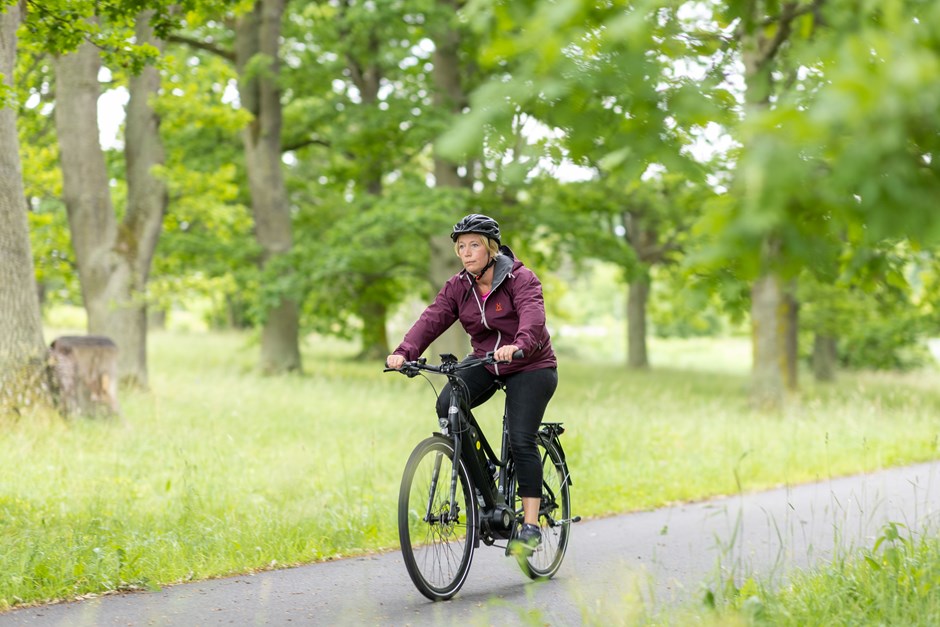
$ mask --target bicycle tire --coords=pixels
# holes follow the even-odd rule
[[[475,490],[464,462],[459,459],[456,516],[452,515],[455,509],[450,502],[450,491],[454,454],[453,442],[437,434],[416,445],[404,469],[400,491],[398,519],[401,548],[407,570],[414,584],[423,595],[433,601],[447,600],[454,596],[463,585],[472,561],[478,517],[478,510],[474,497]],[[438,478],[432,495],[432,478],[436,464],[438,469]],[[426,520],[425,514],[430,508],[431,520]]]
[[[557,573],[565,556],[570,533],[571,515],[569,482],[563,457],[557,445],[540,435],[537,442],[542,462],[543,477],[542,482],[542,493],[539,516],[539,524],[542,536],[542,542],[533,552],[520,555],[518,561],[521,569],[530,579],[539,580],[549,579]],[[516,495],[515,500],[515,507],[521,521],[521,498]],[[515,494],[515,484],[512,488]]]

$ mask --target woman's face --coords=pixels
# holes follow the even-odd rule
[[[459,235],[457,239],[457,253],[465,269],[474,274],[479,274],[489,261],[489,254],[482,237],[478,234],[469,233]]]

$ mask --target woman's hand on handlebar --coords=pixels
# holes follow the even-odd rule
[[[515,353],[520,350],[518,346],[510,344],[510,345],[503,346],[496,349],[493,354],[494,360],[502,362],[511,362]]]
[[[406,361],[403,355],[391,354],[386,359],[386,367],[391,369],[400,370],[402,366]]]

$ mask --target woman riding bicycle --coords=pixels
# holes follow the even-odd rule
[[[510,445],[518,479],[518,493],[523,503],[524,523],[516,538],[524,548],[533,549],[541,543],[538,518],[542,489],[542,464],[536,442],[537,433],[547,406],[557,386],[557,362],[547,330],[541,283],[535,274],[516,259],[509,248],[501,245],[498,222],[484,215],[469,214],[454,226],[451,236],[464,269],[447,281],[436,297],[406,334],[402,342],[386,360],[387,367],[400,369],[405,360],[416,360],[433,341],[458,320],[470,337],[474,357],[481,357],[493,350],[495,359],[509,363],[463,370],[458,374],[467,386],[472,409],[491,398],[497,389],[497,378],[505,383]],[[451,390],[448,383],[437,400],[437,415],[446,418]],[[521,350],[524,356],[513,360],[513,354]]]

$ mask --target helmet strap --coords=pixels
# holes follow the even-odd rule
[[[495,257],[491,256],[488,262],[484,267],[479,274],[470,273],[473,277],[475,282],[478,282],[487,271],[490,267],[494,266],[496,261]]]

